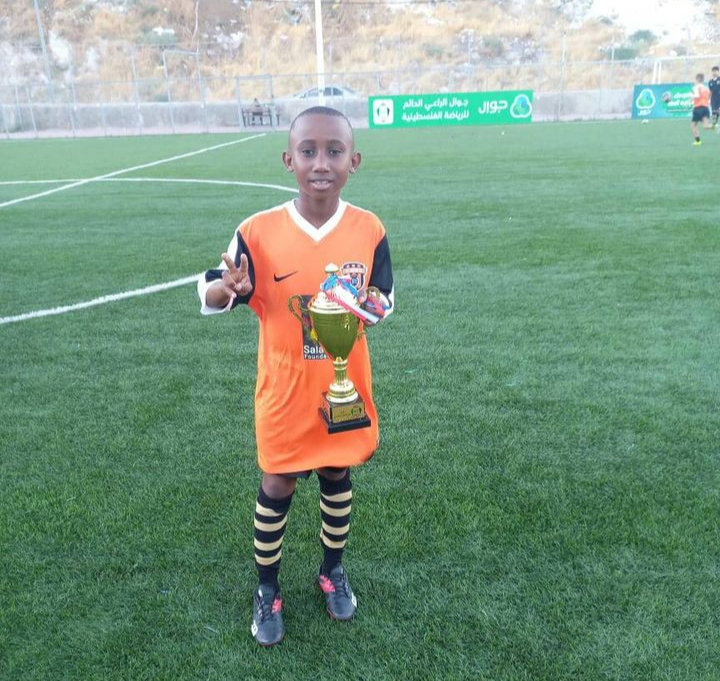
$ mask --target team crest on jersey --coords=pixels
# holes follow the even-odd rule
[[[367,271],[367,267],[363,263],[357,262],[346,262],[340,269],[340,276],[347,278],[356,289],[362,289],[365,285]]]

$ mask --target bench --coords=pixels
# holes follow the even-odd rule
[[[275,125],[279,125],[279,112],[272,106],[263,105],[261,106],[253,106],[242,108],[241,113],[244,127],[259,125],[273,125],[273,118],[275,121]]]

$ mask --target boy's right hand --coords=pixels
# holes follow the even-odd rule
[[[235,265],[234,261],[227,253],[223,253],[222,258],[228,268],[227,271],[223,271],[222,276],[223,288],[230,298],[235,299],[237,295],[246,296],[254,289],[248,273],[248,260],[246,254],[241,254],[239,268]]]

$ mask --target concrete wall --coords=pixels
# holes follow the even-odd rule
[[[533,121],[574,120],[590,120],[597,119],[630,118],[632,110],[632,90],[597,90],[593,91],[534,93]]]

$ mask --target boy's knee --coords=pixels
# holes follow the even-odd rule
[[[274,499],[281,499],[291,495],[295,490],[297,479],[280,475],[264,473],[262,480],[262,489],[268,496]]]
[[[318,475],[326,478],[333,481],[337,481],[343,479],[347,473],[348,469],[346,468],[341,468],[343,469],[328,467],[318,468],[316,471]]]

